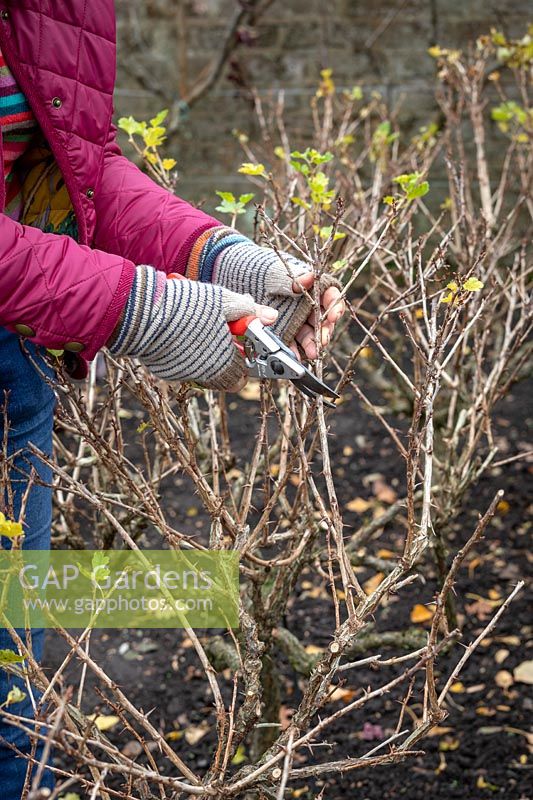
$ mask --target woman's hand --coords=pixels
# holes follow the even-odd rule
[[[267,247],[261,247],[245,237],[239,236],[239,241],[229,245],[220,252],[214,263],[212,282],[235,292],[250,293],[257,302],[278,309],[279,316],[271,328],[292,350],[300,359],[299,345],[308,359],[317,358],[316,334],[317,328],[319,341],[324,347],[330,341],[335,327],[345,310],[345,304],[341,296],[342,284],[330,274],[321,274],[320,279],[320,312],[313,307],[315,274],[307,264],[288,253],[275,251]]]
[[[136,267],[135,279],[119,327],[107,345],[112,354],[136,357],[156,376],[167,381],[191,381],[208,388],[237,392],[246,384],[247,374],[245,362],[236,345],[227,323],[254,314],[266,325],[275,321],[278,315],[277,310],[258,304],[250,294],[239,294],[219,286],[186,279],[167,279],[166,275],[150,266],[141,265]]]
[[[330,285],[321,292],[320,299],[320,315],[316,314],[316,309],[312,309],[307,319],[296,333],[295,338],[302,348],[307,358],[312,359],[317,357],[316,337],[315,330],[320,324],[319,342],[325,347],[332,338],[335,326],[345,312],[345,303],[341,296],[341,291],[338,285]],[[315,280],[315,274],[311,272],[306,272],[293,282],[293,290],[297,295],[305,290],[312,294]],[[292,342],[291,348],[297,357],[300,358],[298,347]]]

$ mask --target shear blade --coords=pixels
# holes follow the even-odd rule
[[[323,398],[324,403],[330,407],[336,407],[334,402],[326,398],[328,396],[337,400],[340,396],[338,393],[316,377],[316,376],[307,369],[302,376],[292,381],[303,394],[313,399],[319,396]]]

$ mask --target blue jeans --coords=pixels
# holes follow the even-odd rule
[[[0,409],[4,403],[4,393],[8,390],[8,454],[20,451],[9,477],[13,492],[14,518],[18,518],[22,499],[26,486],[25,476],[33,466],[43,480],[50,483],[52,471],[24,449],[30,442],[47,454],[51,454],[54,401],[54,393],[20,348],[19,338],[0,327]],[[26,776],[28,764],[27,760],[19,757],[4,742],[10,742],[23,752],[31,752],[28,737],[18,729],[0,720],[0,784],[3,796],[12,800],[19,800]],[[26,509],[24,549],[48,549],[50,545],[52,494],[50,488],[34,485],[30,492]],[[16,685],[28,694],[24,683],[13,678],[0,668],[0,702],[4,702],[8,691]],[[32,632],[33,653],[38,661],[42,657],[44,630],[36,630]],[[27,698],[11,708],[16,713],[32,719],[33,711],[31,701]],[[0,627],[0,649],[16,649],[8,631]],[[8,516],[6,487],[0,484],[0,510]],[[45,769],[39,786],[53,788],[53,774]],[[40,360],[37,349],[28,343],[28,348],[47,374],[52,375]],[[3,440],[4,418],[0,413],[0,444]],[[8,549],[9,541],[4,538],[1,545]],[[36,754],[39,760],[41,747]],[[24,638],[24,631],[19,634]]]

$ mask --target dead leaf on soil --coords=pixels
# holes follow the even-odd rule
[[[324,648],[322,648],[313,644],[308,644],[310,645],[305,646],[305,652],[312,655],[316,654],[320,654],[324,652]]]
[[[450,691],[453,693],[464,693],[465,689],[464,685],[461,681],[457,681],[450,686]]]
[[[514,681],[532,685],[533,683],[533,660],[529,660],[523,662],[517,666],[514,670]]]
[[[509,656],[510,652],[510,651],[504,648],[497,650],[494,657],[495,661],[498,665],[502,663]]]
[[[431,737],[441,736],[453,732],[454,728],[445,726],[436,726],[430,730],[427,735]]]
[[[427,605],[416,604],[411,611],[410,618],[412,623],[423,623],[432,620],[435,612],[435,604],[432,603]]]
[[[330,701],[335,702],[343,701],[346,705],[353,700],[356,694],[355,690],[339,687],[330,687],[332,690],[329,696]]]
[[[202,724],[198,726],[191,726],[187,728],[184,732],[185,739],[189,745],[193,745],[197,744],[208,732],[210,728],[207,724]]]
[[[496,711],[485,706],[478,706],[480,707],[476,708],[476,713],[481,716],[485,716],[488,717],[496,715]]]
[[[388,485],[381,480],[377,480],[373,485],[372,489],[377,499],[381,502],[389,504],[393,504],[397,499],[397,493]]]
[[[513,685],[514,681],[513,675],[509,671],[505,670],[501,670],[496,673],[495,679],[495,683],[501,688],[506,689]]]
[[[345,505],[346,510],[361,514],[368,510],[372,504],[368,501],[360,497],[357,497]]]
[[[110,715],[99,715],[93,714],[88,716],[88,719],[91,719],[94,723],[99,731],[104,732],[109,730],[113,728],[116,724],[120,722],[120,718],[118,716]]]
[[[382,581],[384,577],[383,573],[379,572],[374,575],[363,584],[363,588],[366,594],[371,595],[378,588]]]

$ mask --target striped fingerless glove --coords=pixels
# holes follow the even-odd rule
[[[245,374],[244,361],[234,344],[227,322],[255,312],[256,305],[250,294],[237,294],[220,286],[184,279],[167,279],[166,275],[150,266],[141,265],[136,267],[134,282],[120,323],[106,347],[115,355],[137,357],[155,376],[170,381],[192,381],[212,389],[227,389],[235,386]]]
[[[222,226],[208,230],[199,236],[189,257],[186,274],[192,279],[222,286],[234,292],[251,294],[257,302],[275,308],[280,314],[271,328],[289,345],[310,314],[313,305],[310,297],[304,293],[295,293],[292,288],[293,280],[309,271],[309,267],[302,261],[283,251],[279,255],[270,248],[258,246],[252,240],[229,227]],[[326,273],[320,277],[320,293],[330,286],[342,287],[338,280]]]

